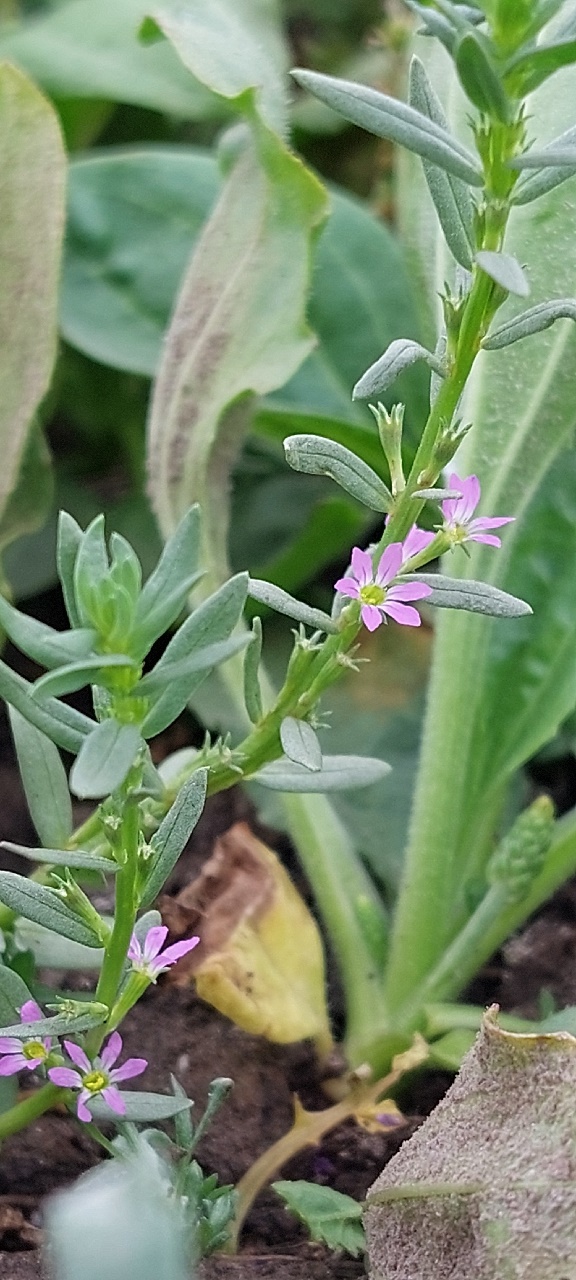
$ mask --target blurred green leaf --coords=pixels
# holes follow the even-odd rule
[[[129,103],[173,114],[184,119],[222,118],[222,104],[187,72],[167,41],[146,47],[139,42],[138,29],[150,6],[143,0],[69,0],[47,15],[22,23],[19,29],[0,36],[0,56],[15,62],[31,75],[45,90],[59,98],[98,98],[115,102]]]
[[[17,754],[19,767],[31,817],[44,846],[59,847],[67,842],[73,830],[72,807],[66,773],[57,748],[49,738],[22,716],[13,707],[9,707],[9,717]]]
[[[302,1180],[292,1181],[278,1181],[272,1184],[273,1188],[285,1202],[287,1208],[303,1222],[310,1232],[312,1239],[325,1243],[332,1249],[341,1249],[355,1256],[364,1251],[365,1239],[362,1221],[362,1206],[358,1201],[331,1188]]]
[[[36,430],[30,438],[31,423],[49,384],[56,351],[56,314],[61,244],[64,221],[64,195],[66,160],[56,115],[37,88],[18,70],[4,63],[0,67],[0,165],[3,174],[0,219],[0,439],[2,450],[2,473],[0,483],[0,549],[25,530],[35,527],[44,517],[50,494],[46,451]]]

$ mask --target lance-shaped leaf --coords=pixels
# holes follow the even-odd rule
[[[353,388],[353,399],[366,398],[381,393],[391,385],[403,370],[422,359],[440,377],[445,377],[445,369],[440,359],[421,344],[407,339],[399,339],[391,343],[382,357],[371,366]]]
[[[458,39],[454,52],[455,63],[461,83],[468,97],[480,111],[504,123],[509,123],[513,105],[506,92],[497,67],[493,58],[488,40],[475,32],[467,32]]]
[[[252,723],[257,723],[263,715],[263,706],[259,675],[259,670],[262,648],[262,625],[260,617],[256,616],[252,621],[252,629],[250,643],[245,653],[243,670],[244,680],[244,699],[247,712]]]
[[[576,322],[576,299],[562,298],[539,304],[517,315],[490,333],[483,341],[482,346],[487,350],[498,350],[511,345],[524,338],[547,329],[558,320],[565,318]]]
[[[66,773],[56,746],[47,736],[26,720],[13,708],[9,706],[9,718],[17,754],[20,772],[32,820],[43,843],[48,846],[66,844],[73,830],[72,808]]]
[[[287,97],[285,85],[287,66],[287,51],[283,41],[277,5],[263,0],[244,0],[240,7],[232,0],[188,0],[185,5],[171,3],[149,4],[149,13],[158,27],[173,45],[185,65],[198,79],[221,98],[235,100],[248,89],[257,89],[258,108],[264,121],[280,134],[285,133],[287,120]]]
[[[250,778],[271,790],[289,792],[318,793],[359,788],[371,785],[382,780],[390,771],[390,766],[383,761],[372,757],[337,755],[331,756],[323,755],[321,769],[315,772],[304,766],[288,760],[277,760],[265,766]]]
[[[5,63],[0,66],[0,165],[3,175],[0,233],[0,442],[2,454],[2,471],[0,479],[0,517],[5,510],[9,498],[16,485],[32,419],[48,387],[56,351],[57,325],[57,300],[61,245],[64,222],[64,200],[66,160],[56,113],[35,86],[16,68]]]
[[[154,641],[162,635],[176,620],[185,607],[191,590],[201,573],[198,564],[200,548],[200,508],[195,504],[186,513],[164,547],[158,563],[143,587],[137,603],[133,633],[131,639],[131,648],[146,653]]]
[[[195,672],[190,672],[184,681],[171,683],[160,695],[143,722],[142,731],[146,738],[154,736],[170,724],[183,709],[208,672],[226,650],[220,650],[219,658],[216,645],[227,642],[239,621],[246,597],[248,584],[248,574],[238,574],[227,582],[194,611],[173,637],[150,676],[155,675],[157,686],[162,673],[169,668],[174,669],[180,661],[200,653],[202,649],[210,649],[207,666],[202,658],[198,658],[199,665]]]
[[[108,671],[136,672],[138,665],[124,654],[103,654],[81,661],[67,664],[54,671],[49,672],[38,680],[32,687],[33,696],[40,700],[65,695],[80,689],[89,684],[106,684]]]
[[[39,863],[68,866],[74,868],[84,868],[108,874],[115,874],[119,868],[119,864],[112,859],[99,856],[88,850],[66,850],[46,847],[34,848],[7,841],[0,841],[0,848],[4,848],[30,860]]]
[[[109,1011],[106,1005],[90,1002],[90,1008],[85,1012],[69,1014],[64,1013],[30,1022],[22,1022],[0,1028],[0,1037],[12,1037],[23,1040],[41,1038],[45,1036],[60,1036],[85,1031],[102,1024],[107,1018]]]
[[[392,495],[377,473],[352,451],[332,440],[312,435],[295,435],[286,437],[284,444],[286,460],[294,470],[308,474],[329,476],[347,492],[370,509],[382,512],[392,511],[393,501]]]
[[[75,597],[74,583],[75,563],[83,535],[83,531],[75,519],[67,511],[60,511],[58,516],[56,557],[57,561],[57,569],[66,608],[71,625],[75,628],[80,627],[80,616]]]
[[[318,739],[311,725],[305,721],[296,719],[292,717],[284,717],[280,727],[280,739],[285,755],[293,762],[302,766],[312,772],[318,772],[322,767],[322,750]]]
[[[207,577],[207,587],[226,577],[227,509],[226,494],[231,461],[238,451],[251,418],[254,398],[283,384],[312,349],[312,341],[303,318],[309,271],[310,238],[325,211],[325,196],[319,184],[274,136],[256,124],[257,149],[249,145],[228,177],[219,200],[194,253],[168,335],[153,398],[149,428],[149,466],[152,501],[163,532],[168,535],[191,502],[209,492],[210,500],[204,507],[202,563],[220,568]]]
[[[21,612],[8,603],[4,597],[0,595],[0,625],[14,644],[39,664],[50,669],[84,657],[91,653],[97,634],[89,628],[79,628],[71,631],[59,632],[50,626]]]
[[[8,704],[16,708],[27,721],[32,724],[59,746],[73,754],[78,752],[85,738],[93,730],[94,722],[75,709],[55,699],[48,699],[44,705],[36,704],[32,696],[32,685],[0,660],[0,694]]]
[[[146,906],[156,898],[184,848],[202,813],[205,801],[207,780],[207,769],[198,769],[182,786],[174,802],[153,837],[150,845],[152,864],[142,895],[141,906]]]
[[[170,1118],[192,1107],[193,1103],[185,1098],[142,1091],[126,1090],[122,1089],[122,1097],[125,1107],[122,1120],[129,1123],[152,1123]],[[117,1124],[116,1113],[101,1097],[95,1097],[90,1102],[90,1111],[97,1124],[108,1123]]]
[[[531,94],[549,77],[561,68],[576,62],[576,39],[569,39],[553,44],[542,44],[527,53],[521,53],[509,61],[504,77],[505,85],[514,96],[521,97]]]
[[[327,633],[334,633],[339,629],[331,617],[322,611],[311,607],[293,597],[282,589],[263,580],[250,578],[249,582],[248,593],[251,598],[262,604],[303,624]]]
[[[109,794],[122,784],[134,762],[137,753],[143,741],[138,726],[134,724],[121,724],[114,719],[107,719],[98,724],[84,741],[71,772],[70,779],[71,790],[81,798],[98,799]]]
[[[453,136],[426,116],[408,105],[363,85],[327,76],[307,70],[297,69],[290,73],[297,82],[347,119],[370,132],[398,143],[472,185],[482,186],[482,175],[471,153]]]
[[[161,667],[155,668],[144,677],[137,687],[137,696],[155,697],[166,689],[172,682],[182,684],[182,694],[187,702],[190,695],[190,678],[199,674],[203,675],[242,650],[250,643],[250,635],[238,635],[199,648],[182,658],[167,662]]]
[[[103,941],[86,923],[65,904],[54,889],[48,888],[15,873],[0,871],[0,901],[16,913],[60,935],[89,947],[100,947]]]
[[[496,617],[518,617],[531,614],[533,610],[529,604],[487,583],[466,579],[448,577],[442,574],[430,574],[422,573],[418,570],[417,579],[432,588],[431,594],[426,597],[426,603],[442,608],[461,609]],[[398,581],[408,582],[412,580],[412,574],[398,579]]]
[[[519,262],[511,254],[487,250],[480,250],[476,255],[476,262],[494,281],[507,291],[522,297],[528,296],[530,288]]]
[[[576,154],[572,164],[565,164],[567,156],[576,145],[576,126],[572,126],[541,149],[533,149],[509,162],[511,167],[525,169],[534,167],[537,172],[521,178],[512,195],[513,202],[517,205],[527,204],[540,197],[576,174]],[[554,162],[553,156],[561,156],[561,163]]]
[[[422,162],[426,179],[447,243],[457,262],[469,271],[472,267],[473,237],[473,206],[468,187],[464,182],[423,158]],[[447,127],[446,119],[439,99],[429,80],[422,62],[414,56],[410,66],[410,82],[409,93],[411,105],[442,127]]]

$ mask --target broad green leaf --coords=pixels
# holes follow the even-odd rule
[[[142,893],[141,906],[146,906],[156,898],[183,850],[202,813],[205,801],[207,780],[207,771],[199,768],[182,786],[175,800],[151,841],[151,853],[152,865]]]
[[[221,98],[236,100],[249,89],[257,89],[256,100],[259,112],[268,126],[282,135],[286,132],[287,96],[285,77],[288,67],[288,54],[282,38],[277,0],[243,0],[241,7],[232,0],[187,0],[186,5],[169,0],[155,4],[150,0],[149,13],[176,50],[185,65],[202,83]]]
[[[3,1024],[11,1024],[15,1019],[23,1004],[32,998],[30,992],[22,979],[16,972],[5,965],[0,963],[0,1019]]]
[[[58,934],[89,947],[101,947],[101,940],[88,925],[64,903],[56,891],[11,872],[0,871],[0,901],[16,913]]]
[[[134,762],[137,753],[143,741],[139,729],[135,724],[121,724],[113,719],[107,719],[98,724],[84,741],[71,771],[70,786],[74,794],[86,799],[98,799],[109,794],[122,784]]]
[[[489,42],[474,32],[467,32],[458,39],[454,51],[455,63],[460,80],[467,95],[479,111],[493,117],[502,122],[509,123],[512,107],[491,51]]]
[[[149,425],[149,467],[152,502],[164,535],[170,534],[186,509],[198,498],[203,504],[204,563],[211,568],[207,580],[212,586],[225,576],[227,527],[225,498],[232,459],[238,452],[251,420],[254,398],[282,385],[310,351],[313,342],[304,319],[305,299],[310,266],[310,241],[325,212],[325,195],[319,183],[273,134],[254,123],[256,145],[249,145],[230,174],[190,264],[168,334],[162,364],[155,387]],[[292,270],[284,271],[288,259]],[[224,572],[213,571],[217,563]]]
[[[389,512],[393,505],[392,495],[378,474],[364,463],[362,459],[335,441],[308,435],[290,435],[284,441],[286,460],[293,469],[306,474],[327,475],[358,501],[373,510],[381,512]]]
[[[305,721],[296,719],[292,717],[285,717],[282,722],[280,728],[280,738],[283,750],[288,759],[295,763],[303,766],[310,771],[317,772],[322,768],[323,759],[320,744],[312,726]]]
[[[90,0],[65,0],[52,12],[0,37],[0,55],[20,65],[47,91],[58,98],[96,98],[137,105],[172,114],[184,119],[220,118],[223,106],[184,69],[166,41],[146,48],[138,41],[138,28],[149,9],[146,0],[100,0],[96,5]]]
[[[576,39],[570,39],[555,43],[543,43],[527,53],[521,53],[509,63],[505,75],[505,82],[509,91],[519,97],[531,94],[549,77],[559,69],[576,62]]]
[[[576,598],[561,564],[548,559],[547,529],[543,520],[534,557],[534,618],[491,620],[447,611],[439,616],[423,749],[407,858],[410,889],[403,897],[392,948],[388,996],[394,1006],[432,965],[459,924],[454,915],[454,883],[464,886],[473,860],[477,869],[488,854],[509,771],[520,763],[519,755],[535,750],[574,707],[572,657],[568,673],[559,652],[543,645],[545,621],[560,617],[563,635],[576,623]],[[514,592],[522,578],[519,555],[531,521],[531,501],[558,455],[570,443],[576,423],[572,373],[576,356],[576,329],[568,319],[539,334],[538,343],[519,343],[507,350],[482,353],[476,362],[461,411],[474,425],[460,449],[460,474],[478,474],[482,484],[482,513],[517,517],[505,532],[501,551],[471,543],[471,559],[451,557],[450,571]],[[515,209],[505,247],[520,263],[527,263],[535,305],[563,292],[576,277],[575,198],[571,188],[552,191],[537,204]],[[533,134],[551,137],[569,123],[576,86],[576,71],[564,70],[528,104]],[[423,244],[431,295],[449,268],[432,223],[427,222],[426,195],[416,184],[410,197]],[[493,699],[491,673],[496,655],[517,644],[520,636],[525,642],[508,668],[509,685]],[[451,115],[466,111],[455,95],[446,62],[430,50],[436,68],[431,78],[451,95]],[[517,718],[523,734],[505,760],[500,747],[509,741]],[[519,313],[522,304],[510,299],[503,314],[504,320]],[[405,939],[416,934],[424,941],[416,956]],[[491,771],[489,791],[484,762],[493,762],[498,772]],[[432,919],[426,903],[442,903]],[[531,686],[530,705],[526,703],[526,687]]]
[[[0,846],[23,857],[35,862],[89,869],[106,874],[115,874],[120,866],[111,858],[105,858],[88,851],[74,849],[68,850],[47,847],[35,848],[24,846],[8,841],[1,841]]]
[[[272,790],[289,792],[320,793],[366,787],[380,781],[390,773],[390,766],[384,761],[371,757],[341,755],[335,756],[323,755],[321,769],[312,772],[309,767],[294,763],[288,759],[275,761],[265,766],[249,779]]]
[[[72,1034],[90,1029],[99,1025],[106,1020],[109,1011],[106,1005],[100,1005],[98,1010],[92,1001],[89,1012],[69,1015],[64,1013],[27,1023],[22,1022],[0,1028],[0,1037],[13,1037],[24,1040],[49,1036],[58,1036]]]
[[[287,1208],[305,1224],[313,1240],[327,1244],[330,1249],[342,1249],[357,1257],[365,1248],[365,1240],[362,1222],[362,1206],[360,1202],[331,1188],[302,1180],[289,1181],[277,1181],[271,1185],[285,1202]]]
[[[15,924],[15,939],[19,949],[32,952],[37,967],[52,968],[64,971],[81,970],[100,973],[104,953],[100,946],[95,945],[87,946],[56,933],[20,915]]]
[[[64,215],[65,155],[56,115],[37,88],[16,67],[0,63],[0,166],[3,176],[0,216],[0,443],[2,454],[2,471],[0,481],[0,522],[7,513],[7,504],[16,487],[21,467],[31,460],[26,446],[34,415],[47,390],[56,353],[57,323],[56,309]],[[4,527],[4,544],[12,538],[9,528]],[[38,498],[45,503],[42,491]]]
[[[72,806],[66,773],[56,746],[49,738],[13,708],[9,707],[9,718],[16,749],[21,776],[31,817],[38,833],[45,846],[59,847],[67,842],[73,830]]]

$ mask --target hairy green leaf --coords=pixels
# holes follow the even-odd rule
[[[95,1004],[91,1001],[90,1010],[85,1013],[73,1014],[61,1014],[26,1023],[22,1022],[0,1028],[0,1037],[13,1037],[23,1040],[52,1036],[56,1037],[88,1030],[99,1025],[106,1020],[109,1011],[105,1004],[95,1008]]]
[[[323,755],[321,768],[313,773],[309,767],[287,760],[277,760],[265,766],[250,778],[273,791],[320,793],[365,787],[380,781],[390,772],[390,766],[381,760],[369,757],[340,755],[336,756]]]
[[[0,901],[16,913],[58,934],[89,947],[101,947],[101,940],[86,923],[65,904],[54,889],[48,888],[14,873],[0,870]]]
[[[481,344],[485,350],[498,350],[508,346],[526,337],[547,329],[558,320],[564,318],[576,321],[576,299],[563,298],[541,303],[525,312],[520,313],[499,327],[491,331]]]
[[[263,707],[259,676],[259,670],[262,647],[262,625],[260,617],[256,616],[252,621],[252,629],[250,643],[246,650],[244,661],[244,699],[247,712],[252,723],[257,723],[263,715]]]
[[[445,370],[439,358],[420,344],[406,339],[400,339],[391,343],[384,353],[363,375],[353,388],[353,398],[367,398],[381,393],[389,388],[400,373],[421,359],[439,376],[445,376]]]
[[[378,474],[351,451],[332,440],[308,435],[291,435],[284,440],[284,448],[287,462],[294,470],[308,474],[329,476],[347,492],[370,509],[382,512],[389,512],[393,505],[392,495]]]
[[[464,182],[423,158],[422,162],[426,179],[447,243],[456,260],[466,269],[471,270],[472,264],[473,229],[473,205],[468,187]],[[446,120],[441,104],[429,80],[422,62],[417,57],[413,57],[410,66],[410,85],[409,92],[410,104],[442,127],[447,127]]]
[[[190,1100],[167,1095],[122,1089],[122,1097],[126,1108],[123,1121],[135,1123],[151,1123],[168,1119],[193,1105]],[[117,1113],[110,1108],[102,1098],[96,1097],[90,1101],[90,1110],[96,1123],[117,1123]]]
[[[98,724],[84,741],[71,771],[70,786],[74,794],[86,799],[98,799],[109,794],[122,784],[134,762],[137,753],[143,741],[139,729],[135,724],[121,724],[113,719],[107,719]]]
[[[0,846],[23,857],[35,862],[66,866],[76,868],[86,868],[106,874],[115,874],[119,868],[119,864],[112,859],[99,856],[89,851],[74,849],[68,850],[46,847],[34,848],[7,841],[1,841]]]
[[[459,609],[496,617],[508,617],[512,618],[532,614],[532,608],[528,603],[485,582],[459,578],[451,578],[444,575],[423,573],[419,570],[417,574],[418,581],[424,583],[432,588],[431,594],[426,597],[426,603],[440,608]],[[408,582],[412,580],[412,575],[408,575],[398,581]]]
[[[522,297],[528,296],[530,289],[524,273],[518,261],[510,254],[488,250],[481,250],[476,255],[476,262],[494,281],[509,292]]]
[[[248,590],[250,597],[274,610],[313,628],[328,633],[334,633],[338,630],[336,623],[323,611],[315,609],[296,599],[280,588],[271,583],[261,580],[250,578]]]
[[[300,765],[313,772],[321,771],[323,758],[320,744],[312,726],[305,721],[296,719],[292,717],[284,717],[280,727],[280,740],[285,754],[292,762]]]
[[[205,801],[207,780],[207,771],[199,768],[182,786],[174,802],[153,837],[151,843],[151,855],[152,865],[142,893],[141,906],[146,906],[156,898],[190,837],[202,813]]]
[[[29,990],[20,975],[4,964],[0,964],[0,1020],[7,1025],[12,1023],[21,1009],[22,1005],[32,998]]]

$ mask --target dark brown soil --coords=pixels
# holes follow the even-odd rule
[[[196,997],[193,990],[160,985],[150,990],[121,1028],[127,1054],[147,1057],[150,1065],[144,1077],[133,1086],[168,1092],[170,1072],[175,1074],[201,1113],[210,1080],[220,1074],[234,1078],[233,1090],[198,1151],[205,1170],[217,1172],[222,1182],[236,1182],[256,1157],[291,1127],[295,1093],[310,1110],[326,1105],[310,1045],[277,1046],[243,1032]],[[0,1280],[38,1280],[43,1275],[36,1245],[41,1236],[41,1197],[75,1179],[102,1154],[71,1116],[51,1113],[5,1143],[0,1153]],[[570,883],[477,979],[467,996],[480,1003],[498,1000],[503,1007],[531,1016],[537,1015],[543,988],[561,1006],[576,1001],[576,886]],[[271,1191],[260,1196],[246,1224],[239,1258],[211,1258],[204,1266],[202,1280],[341,1280],[355,1280],[364,1275],[363,1261],[336,1255],[306,1241],[305,1233]],[[424,1073],[411,1090],[410,1106],[415,1110],[405,1126],[392,1134],[370,1134],[350,1121],[330,1133],[318,1147],[307,1150],[283,1168],[281,1177],[312,1179],[361,1199],[387,1160],[437,1102],[451,1080],[447,1073]],[[192,877],[212,851],[214,839],[238,819],[253,818],[246,797],[232,791],[211,801],[196,831],[192,845],[179,862],[168,887],[173,895]],[[8,750],[5,726],[0,720],[0,805],[3,838],[26,844],[34,840],[17,774],[11,765],[1,763]],[[278,849],[306,893],[287,841],[257,825],[255,830]],[[338,980],[332,977],[330,995],[336,1018],[341,1013]],[[4,865],[14,869],[19,861],[7,856]]]

